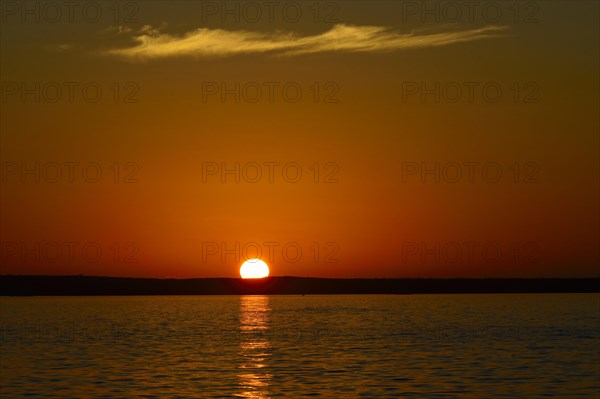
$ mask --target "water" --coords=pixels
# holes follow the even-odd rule
[[[600,390],[600,296],[596,294],[444,295],[255,296],[37,297],[0,299],[0,397],[225,397],[264,398],[282,396],[348,398],[356,397],[397,398],[542,398],[598,398]]]

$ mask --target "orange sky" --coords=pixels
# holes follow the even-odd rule
[[[598,276],[599,246],[598,3],[586,2],[536,2],[540,9],[524,9],[517,18],[507,6],[498,20],[478,13],[455,22],[440,8],[436,20],[396,2],[320,3],[319,13],[299,1],[302,13],[296,22],[276,11],[270,21],[266,8],[257,23],[237,4],[225,17],[201,2],[142,2],[116,16],[107,8],[97,22],[89,22],[80,14],[53,23],[40,7],[39,20],[14,8],[2,9],[1,44],[1,266],[1,274],[72,274],[161,277],[235,277],[244,256],[254,257],[258,246],[273,275],[337,277],[565,277]]]

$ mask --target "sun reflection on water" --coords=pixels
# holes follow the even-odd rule
[[[270,355],[270,342],[269,337],[271,310],[268,296],[241,296],[240,301],[240,344],[238,373],[240,394],[236,395],[245,398],[265,398],[269,396],[269,387],[272,376],[269,370],[267,361]]]

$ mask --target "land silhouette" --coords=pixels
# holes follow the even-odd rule
[[[85,276],[1,275],[0,280],[0,296],[38,296],[133,295],[219,295],[286,294],[300,295],[317,294],[448,294],[471,293],[585,293],[600,292],[600,278],[575,278],[571,279],[555,278],[523,278],[453,279],[419,278],[344,279],[299,277],[269,277],[261,279],[215,278],[171,279]]]

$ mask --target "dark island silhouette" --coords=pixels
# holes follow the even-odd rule
[[[600,278],[579,279],[535,278],[440,279],[434,278],[354,279],[343,279],[300,277],[269,277],[261,279],[216,278],[168,279],[86,276],[1,275],[0,280],[0,296],[67,296],[108,295],[215,295],[290,294],[294,295],[325,294],[432,294],[487,293],[593,293],[600,292]]]

